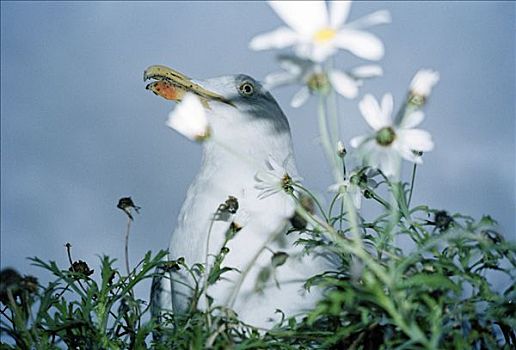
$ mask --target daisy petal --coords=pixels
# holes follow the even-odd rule
[[[268,154],[266,164],[271,171],[275,174],[279,176],[282,176],[284,171],[285,171],[274,156],[272,154]]]
[[[369,137],[370,136],[364,135],[363,136],[359,136],[355,137],[350,140],[350,145],[354,148],[356,148],[363,144]]]
[[[383,69],[378,65],[364,65],[355,68],[351,70],[351,74],[356,77],[359,78],[369,78],[381,76],[383,75]]]
[[[295,32],[290,29],[286,27],[281,27],[276,30],[259,35],[256,36],[250,41],[249,46],[252,50],[281,49],[293,45],[298,41],[298,36]]]
[[[378,130],[384,127],[389,125],[390,120],[386,120],[380,108],[376,99],[370,94],[366,94],[359,103],[359,108],[361,113],[366,121],[374,130]]]
[[[394,103],[392,94],[388,93],[386,93],[383,97],[382,99],[381,106],[382,113],[385,119],[390,121],[393,109],[393,103]]]
[[[425,115],[422,111],[418,110],[413,112],[406,116],[405,116],[401,122],[400,127],[404,129],[410,129],[415,127],[421,123],[424,119]]]
[[[308,87],[303,87],[294,95],[291,101],[290,105],[295,108],[297,108],[301,106],[306,102],[310,95],[310,91],[309,91]]]
[[[332,85],[338,93],[347,98],[351,99],[355,98],[358,94],[358,85],[357,81],[353,79],[346,74],[337,70],[332,70],[329,74],[329,78]]]
[[[325,2],[321,1],[269,1],[268,3],[283,21],[301,35],[311,36],[315,31],[325,27],[328,25],[328,15]]]
[[[391,23],[392,18],[389,11],[385,10],[380,10],[375,12],[348,23],[346,27],[354,29],[359,29],[373,26],[382,24],[386,24]]]
[[[330,192],[340,192],[340,190],[343,186],[347,185],[342,181],[337,183],[336,183],[329,186],[327,190]]]
[[[380,169],[380,161],[384,156],[384,151],[375,141],[371,140],[371,141],[363,143],[361,150],[362,154],[365,159],[367,164],[371,167],[376,169]]]
[[[364,31],[348,29],[343,29],[337,33],[337,35],[334,40],[337,47],[348,50],[358,57],[370,60],[378,60],[382,58],[384,54],[384,47],[382,41],[372,34]]]
[[[292,75],[298,76],[299,77],[303,72],[311,67],[313,63],[307,60],[305,60],[293,55],[279,55],[278,60],[280,67]]]
[[[398,137],[400,138],[400,142],[404,143],[412,150],[426,152],[430,151],[434,148],[434,144],[431,137],[430,133],[424,130],[418,129],[403,129],[398,131]]]
[[[204,108],[201,102],[197,96],[191,93],[187,93],[183,98],[182,102],[170,113],[166,125],[182,134],[191,140],[196,141],[201,141],[209,136],[209,127],[208,122]]]
[[[310,59],[316,62],[321,62],[325,61],[328,57],[332,56],[337,50],[336,48],[330,45],[308,45],[305,47],[299,46],[296,51],[301,57],[305,57]]]
[[[361,207],[361,200],[362,196],[360,190],[356,188],[351,191],[350,192],[351,197],[354,205],[356,209],[360,209]]]
[[[330,2],[330,26],[335,29],[339,29],[348,17],[351,5],[351,1],[334,1],[336,0]]]
[[[417,163],[421,165],[422,161],[421,157],[416,156],[416,155],[413,151],[413,150],[408,147],[400,142],[394,142],[392,146],[401,156],[403,158],[411,162]]]
[[[264,79],[264,87],[269,90],[276,87],[280,86],[294,83],[297,80],[295,76],[288,72],[282,71],[280,72],[276,72],[268,74]]]
[[[379,160],[380,164],[380,168],[384,174],[388,177],[396,176],[399,172],[400,167],[401,163],[400,158],[397,153],[397,152],[390,151],[386,151]]]
[[[267,190],[262,190],[261,193],[258,194],[257,198],[260,199],[264,199],[269,197],[281,191],[279,190],[281,189],[272,188]]]

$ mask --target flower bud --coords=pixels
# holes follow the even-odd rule
[[[273,255],[271,258],[271,262],[273,267],[276,268],[284,264],[289,256],[287,253],[281,251],[273,254]]]
[[[440,78],[439,73],[436,71],[428,69],[420,69],[413,78],[410,85],[410,93],[411,97],[410,100],[414,99],[414,103],[419,104],[423,104],[430,94],[432,90],[432,88],[436,85]]]
[[[299,214],[300,213],[295,212],[294,214],[289,220],[292,226],[295,230],[302,230],[306,228],[308,223],[306,219]]]
[[[364,197],[367,199],[373,198],[373,194],[369,189],[365,189],[363,193]]]
[[[340,158],[344,158],[347,153],[347,151],[342,141],[339,140],[337,143],[337,154]]]

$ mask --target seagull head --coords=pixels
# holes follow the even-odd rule
[[[236,147],[247,154],[251,149],[274,153],[274,148],[285,147],[290,148],[290,129],[287,119],[276,101],[267,89],[263,87],[261,83],[249,76],[244,74],[228,75],[202,80],[195,80],[171,68],[160,65],[155,65],[146,69],[144,73],[144,81],[150,81],[145,88],[166,99],[180,103],[184,96],[189,93],[194,94],[199,98],[206,112],[207,118],[214,135],[220,142]]]

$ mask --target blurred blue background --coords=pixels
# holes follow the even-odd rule
[[[133,265],[148,251],[166,248],[188,185],[199,167],[200,146],[173,132],[163,124],[173,104],[144,91],[143,70],[151,64],[166,64],[198,79],[231,73],[247,73],[259,79],[278,69],[274,52],[251,52],[247,44],[254,35],[276,28],[282,22],[264,2],[7,2],[1,1],[1,265],[14,267],[25,273],[42,274],[25,259],[30,256],[55,260],[63,267],[67,266],[64,243],[72,243],[74,259],[83,259],[98,270],[98,255],[107,254],[123,262],[123,236],[127,217],[115,207],[120,196],[131,196],[143,209],[132,226],[130,254]],[[377,96],[392,90],[399,106],[414,73],[421,67],[433,68],[441,72],[441,80],[430,99],[423,127],[433,133],[436,148],[424,156],[425,163],[418,171],[413,203],[427,203],[433,207],[462,212],[478,218],[483,214],[490,214],[500,222],[500,230],[509,239],[515,239],[515,4],[511,2],[359,2],[352,6],[350,20],[383,8],[391,11],[394,23],[371,29],[385,42],[384,77],[366,82],[360,93],[370,92]],[[297,86],[273,91],[290,120],[299,169],[307,185],[323,195],[331,182],[317,139],[316,107],[313,100],[301,109],[290,109],[289,101]],[[368,129],[358,112],[357,101],[340,100],[344,141]],[[366,62],[341,52],[335,60],[340,69]]]

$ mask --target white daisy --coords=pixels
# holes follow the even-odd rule
[[[259,171],[255,176],[256,182],[255,188],[259,190],[258,198],[263,199],[278,193],[292,193],[294,190],[293,185],[296,183],[301,181],[302,179],[294,174],[289,174],[287,170],[289,166],[290,157],[287,157],[281,164],[273,157],[270,154],[266,162],[267,170]]]
[[[362,195],[360,187],[356,184],[352,183],[349,178],[338,182],[330,186],[328,190],[332,192],[339,192],[339,197],[347,193],[350,197],[355,208],[360,210],[361,204]]]
[[[250,43],[250,48],[254,50],[277,49],[294,46],[297,55],[320,62],[325,60],[339,49],[347,50],[359,57],[370,60],[378,60],[382,58],[384,53],[383,43],[376,36],[360,29],[375,25],[389,23],[391,19],[388,11],[381,10],[350,23],[345,23],[349,13],[351,1],[329,1],[329,10],[325,1],[269,1],[270,5],[277,14],[288,26],[283,26],[273,31],[254,37]]]
[[[411,94],[422,97],[422,98],[426,98],[431,94],[432,88],[436,85],[440,78],[439,73],[436,71],[428,69],[421,69],[416,73],[411,82],[410,86],[410,90]]]
[[[339,197],[346,193],[349,195],[352,200],[352,202],[356,209],[361,209],[362,190],[366,188],[375,188],[377,184],[373,177],[379,174],[378,172],[372,169],[365,170],[361,169],[361,170],[351,172],[347,178],[332,185],[327,189],[330,191],[339,193]]]
[[[394,176],[398,174],[401,161],[402,158],[415,163],[422,163],[422,159],[414,152],[427,152],[432,150],[434,146],[431,136],[428,132],[420,129],[414,129],[424,120],[424,115],[422,111],[418,110],[411,113],[404,117],[399,125],[395,125],[392,118],[393,104],[393,98],[391,94],[384,95],[380,106],[376,99],[372,95],[366,94],[359,104],[360,111],[367,123],[373,128],[374,132],[373,134],[353,138],[350,143],[352,147],[358,147],[368,165],[374,168],[380,169],[387,176]]]
[[[383,69],[377,65],[366,65],[357,67],[352,69],[348,72],[344,72],[336,69],[331,69],[327,74],[323,69],[321,65],[310,60],[288,55],[280,55],[279,60],[282,71],[271,73],[265,77],[265,86],[270,89],[276,87],[292,84],[300,84],[304,86],[294,95],[291,101],[291,106],[297,108],[304,104],[312,94],[320,92],[324,93],[331,87],[338,93],[346,98],[353,99],[358,95],[359,88],[363,83],[363,79],[371,78],[383,75]]]
[[[169,113],[168,119],[166,125],[182,134],[191,140],[200,142],[206,140],[210,135],[210,128],[207,121],[206,112],[199,98],[195,95],[191,93],[187,93],[175,109]]]

